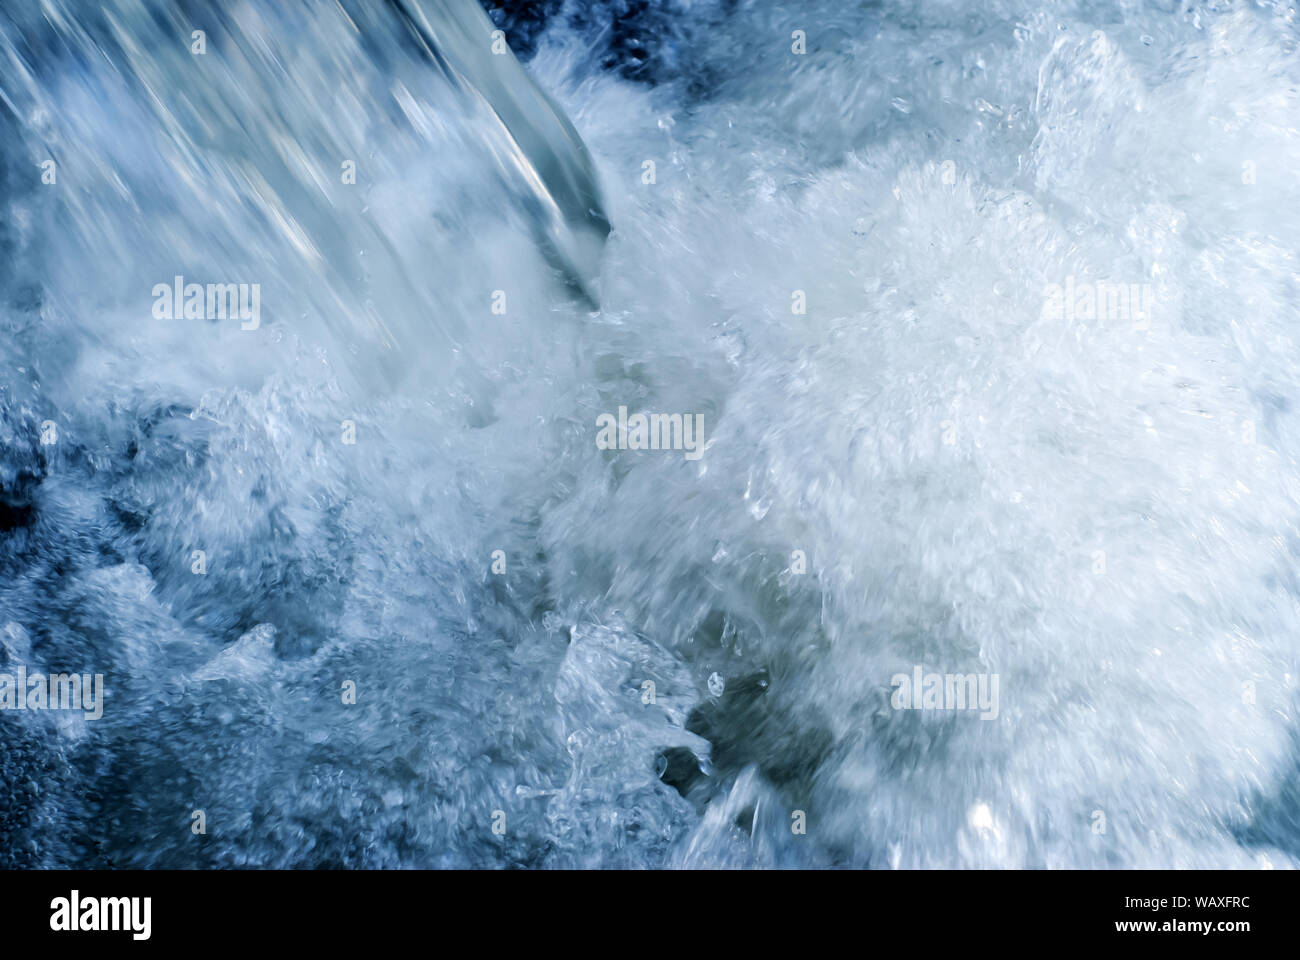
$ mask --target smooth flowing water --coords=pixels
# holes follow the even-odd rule
[[[304,4],[45,0],[0,11],[0,669],[104,674],[104,714],[0,713],[0,864],[118,866],[1293,866],[1300,850],[1295,682],[1300,644],[1297,517],[1300,148],[1296,12],[1286,4],[663,2],[636,9],[555,3],[528,39],[530,84],[475,10],[436,2]],[[702,422],[703,450],[601,449],[599,423],[622,407]],[[928,672],[996,678],[996,710],[898,710],[896,677]],[[184,284],[257,284],[258,310],[215,317],[159,308],[179,275]]]

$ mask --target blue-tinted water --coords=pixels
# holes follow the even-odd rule
[[[386,4],[43,2],[0,9],[0,669],[104,674],[104,716],[0,711],[0,863],[9,866],[1292,866],[1300,852],[1296,726],[1297,627],[1300,168],[1295,11],[1283,4],[696,2],[546,6],[537,17],[495,13],[532,74],[586,142],[612,229],[586,300],[546,237],[561,228],[489,121],[490,105],[461,96]],[[706,451],[600,449],[596,421],[620,408],[703,416]],[[895,676],[923,671],[999,678],[997,714],[894,709]],[[156,286],[184,282],[258,284],[257,318],[158,316]],[[1068,286],[1106,304],[1052,310],[1050,291]]]

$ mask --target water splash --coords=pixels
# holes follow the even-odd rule
[[[144,6],[123,1],[94,12],[56,1],[4,16],[0,42],[5,185],[0,623],[5,660],[105,673],[105,718],[77,729],[2,716],[5,863],[145,866],[470,865],[1287,866],[1300,854],[1296,820],[1296,343],[1295,26],[1285,6],[1167,12],[1133,4],[720,4],[660,5],[672,22],[653,86],[592,65],[589,11],[554,16],[527,68],[591,148],[612,224],[594,313],[557,283],[509,175],[481,160],[484,125],[390,7],[345,3],[314,16],[271,4]],[[149,290],[174,276],[262,283],[263,326],[153,318]],[[1000,676],[999,717],[893,709],[890,678],[913,669]],[[703,415],[706,455],[596,447],[596,417],[619,408]],[[1047,313],[1044,290],[1072,279],[1073,289],[1150,285],[1150,316]],[[208,54],[190,53],[191,30],[207,30]],[[39,183],[43,160],[57,161],[57,185]],[[190,833],[194,809],[206,810],[209,834]]]

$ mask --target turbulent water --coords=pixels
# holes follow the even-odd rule
[[[456,866],[1285,867],[1300,859],[1300,745],[1295,717],[1299,652],[1300,146],[1298,15],[1286,3],[728,2],[539,5],[526,17],[493,12],[529,72],[586,141],[612,228],[588,299],[548,252],[532,187],[492,144],[490,103],[464,94],[403,26],[397,4],[6,1],[0,12],[0,669],[104,675],[104,712],[0,712],[0,866]],[[702,416],[704,451],[601,449],[597,419],[620,410]],[[998,711],[896,709],[896,675],[929,672],[997,676]],[[258,321],[158,317],[156,285],[258,283]],[[1131,311],[1052,310],[1046,290],[1140,288]]]

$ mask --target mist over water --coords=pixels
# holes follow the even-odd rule
[[[873,867],[1294,867],[1300,852],[1298,529],[1300,156],[1296,12],[1284,4],[661,2],[629,14],[567,2],[501,27],[588,147],[611,228],[589,302],[546,248],[547,214],[481,101],[461,95],[387,4],[44,2],[0,10],[0,669],[104,674],[104,715],[0,712],[0,865],[122,867],[868,866]],[[260,320],[157,318],[154,290],[175,278],[260,285]],[[703,416],[705,452],[599,448],[597,420],[620,410]],[[894,709],[894,677],[922,672],[998,677],[997,712]],[[1051,286],[1073,290],[1146,289],[1123,309],[1045,309]]]

